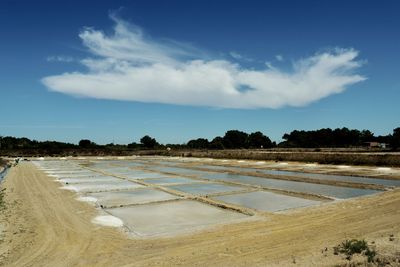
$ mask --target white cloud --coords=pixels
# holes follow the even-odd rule
[[[276,70],[276,69],[271,62],[267,61],[266,60],[265,64],[268,69],[272,70]]]
[[[232,52],[229,52],[229,54],[233,59],[238,60],[250,62],[254,61],[253,59],[247,56],[245,56],[234,51],[230,51]]]
[[[275,56],[276,60],[279,61],[283,61],[284,60],[283,56],[278,54],[278,55]]]
[[[342,92],[349,86],[367,78],[354,73],[362,64],[356,60],[359,52],[353,49],[340,49],[316,54],[308,58],[295,61],[292,72],[285,72],[274,68],[248,69],[227,60],[205,59],[200,52],[188,45],[170,41],[168,42],[155,41],[146,36],[140,28],[112,16],[115,23],[114,34],[109,36],[98,30],[87,28],[80,33],[80,38],[93,56],[80,61],[88,68],[87,72],[76,72],[46,77],[41,80],[50,90],[76,96],[106,99],[174,104],[231,108],[277,108],[285,106],[303,106],[319,100],[330,95]]]
[[[49,62],[73,62],[74,60],[74,58],[67,56],[50,56],[45,59]]]
[[[244,57],[242,55],[234,51],[232,51],[229,53],[232,58],[237,59],[241,59]]]

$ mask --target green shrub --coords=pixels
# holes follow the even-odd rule
[[[346,255],[346,259],[350,260],[353,254],[359,254],[364,253],[364,255],[368,257],[368,262],[372,262],[376,254],[375,250],[369,248],[368,244],[365,240],[361,240],[354,239],[350,240],[346,240],[344,241],[339,245],[335,247],[334,248],[334,254],[337,255],[340,253]]]

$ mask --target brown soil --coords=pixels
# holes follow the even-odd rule
[[[304,209],[278,214],[265,214],[259,220],[215,227],[206,231],[170,238],[141,240],[129,239],[126,234],[117,229],[92,225],[91,220],[98,212],[88,204],[76,201],[75,193],[58,189],[59,185],[29,163],[24,163],[11,170],[2,186],[7,189],[7,210],[0,213],[0,266],[138,266],[173,266],[177,265],[194,266],[326,266],[347,263],[342,257],[333,255],[332,247],[345,239],[356,238],[364,238],[371,242],[374,241],[377,251],[395,257],[400,250],[400,189],[352,200],[324,204],[318,207]],[[395,235],[389,241],[390,234]]]

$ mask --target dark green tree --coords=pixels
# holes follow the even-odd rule
[[[187,144],[187,145],[189,148],[198,149],[205,149],[209,147],[209,141],[207,139],[203,138],[197,138],[199,139],[194,139],[189,141]]]
[[[284,134],[282,138],[285,140],[280,146],[289,147],[304,147],[308,148],[315,147],[342,147],[359,146],[366,142],[375,141],[373,133],[368,130],[361,131],[354,129],[351,130],[345,127],[332,130],[328,128],[316,130],[306,131],[302,130],[302,131],[295,130],[288,134]]]
[[[264,134],[259,131],[252,133],[248,136],[248,147],[251,148],[270,148],[272,147],[272,143],[269,137],[265,136]]]
[[[145,136],[144,136],[140,139],[140,143],[144,146],[142,147],[149,148],[154,148],[159,145],[156,140],[156,139],[151,137],[147,135]]]
[[[391,145],[392,149],[395,149],[396,150],[400,148],[400,127],[393,129],[393,133],[391,138],[390,147]]]
[[[216,137],[210,142],[209,147],[211,149],[224,149],[223,140],[223,138],[219,136]]]
[[[230,130],[226,132],[223,138],[223,143],[224,147],[230,149],[234,149],[247,148],[248,146],[247,139],[248,141],[248,134],[244,132],[237,130]]]
[[[87,139],[83,139],[79,141],[79,147],[84,148],[91,148],[96,147],[96,144],[93,142]]]
[[[128,150],[129,149],[136,149],[140,147],[141,145],[135,142],[133,142],[127,145]]]

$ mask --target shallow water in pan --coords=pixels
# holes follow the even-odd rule
[[[196,175],[202,178],[231,182],[236,182],[270,188],[304,193],[308,193],[343,199],[371,194],[381,192],[377,190],[363,189],[344,187],[327,185],[308,183],[275,179],[263,178],[258,177],[225,173],[217,173],[172,167],[158,167],[157,170],[162,171],[166,171],[183,175]]]
[[[104,182],[118,182],[122,180],[120,179],[109,176],[95,176],[97,177],[92,177],[74,178],[69,178],[59,179],[61,182],[70,184],[79,183],[93,183]]]
[[[212,197],[213,199],[220,200],[224,202],[258,210],[272,212],[284,210],[294,208],[316,205],[322,203],[319,201],[311,200],[269,192],[263,191],[257,191],[255,192],[249,192],[234,194]]]
[[[93,197],[97,199],[98,204],[108,207],[113,206],[141,204],[159,201],[163,201],[175,199],[178,199],[179,197],[165,192],[153,189],[143,188],[134,190],[126,191],[104,192],[96,193],[88,193],[87,196]]]
[[[181,177],[169,177],[167,178],[159,178],[147,179],[143,179],[143,183],[144,182],[151,184],[163,185],[174,184],[181,184],[196,183],[201,182],[201,181],[193,179]]]
[[[255,172],[274,175],[278,175],[300,177],[316,179],[323,180],[338,181],[358,183],[367,184],[372,184],[388,186],[400,186],[400,180],[395,180],[374,178],[353,176],[339,175],[322,174],[299,172],[292,171],[274,170],[269,170],[253,168],[220,166],[210,165],[199,165],[198,167],[202,168],[219,170],[226,171],[234,171]]]
[[[222,209],[195,201],[187,200],[179,200],[170,202],[149,204],[118,208],[107,209],[106,211],[112,215],[122,219],[125,225],[134,233],[139,236],[147,237],[162,236],[174,234],[179,234],[203,228],[207,226],[224,223],[247,218],[248,216],[235,212]]]
[[[178,191],[179,191],[196,195],[205,195],[219,193],[232,192],[237,191],[241,191],[246,189],[246,187],[234,186],[220,184],[212,183],[201,183],[197,184],[191,184],[177,185],[169,186],[167,187]]]
[[[119,181],[117,182],[102,182],[82,183],[64,186],[64,188],[78,192],[100,192],[104,191],[121,190],[127,190],[141,188],[144,186],[132,182],[126,181]]]

